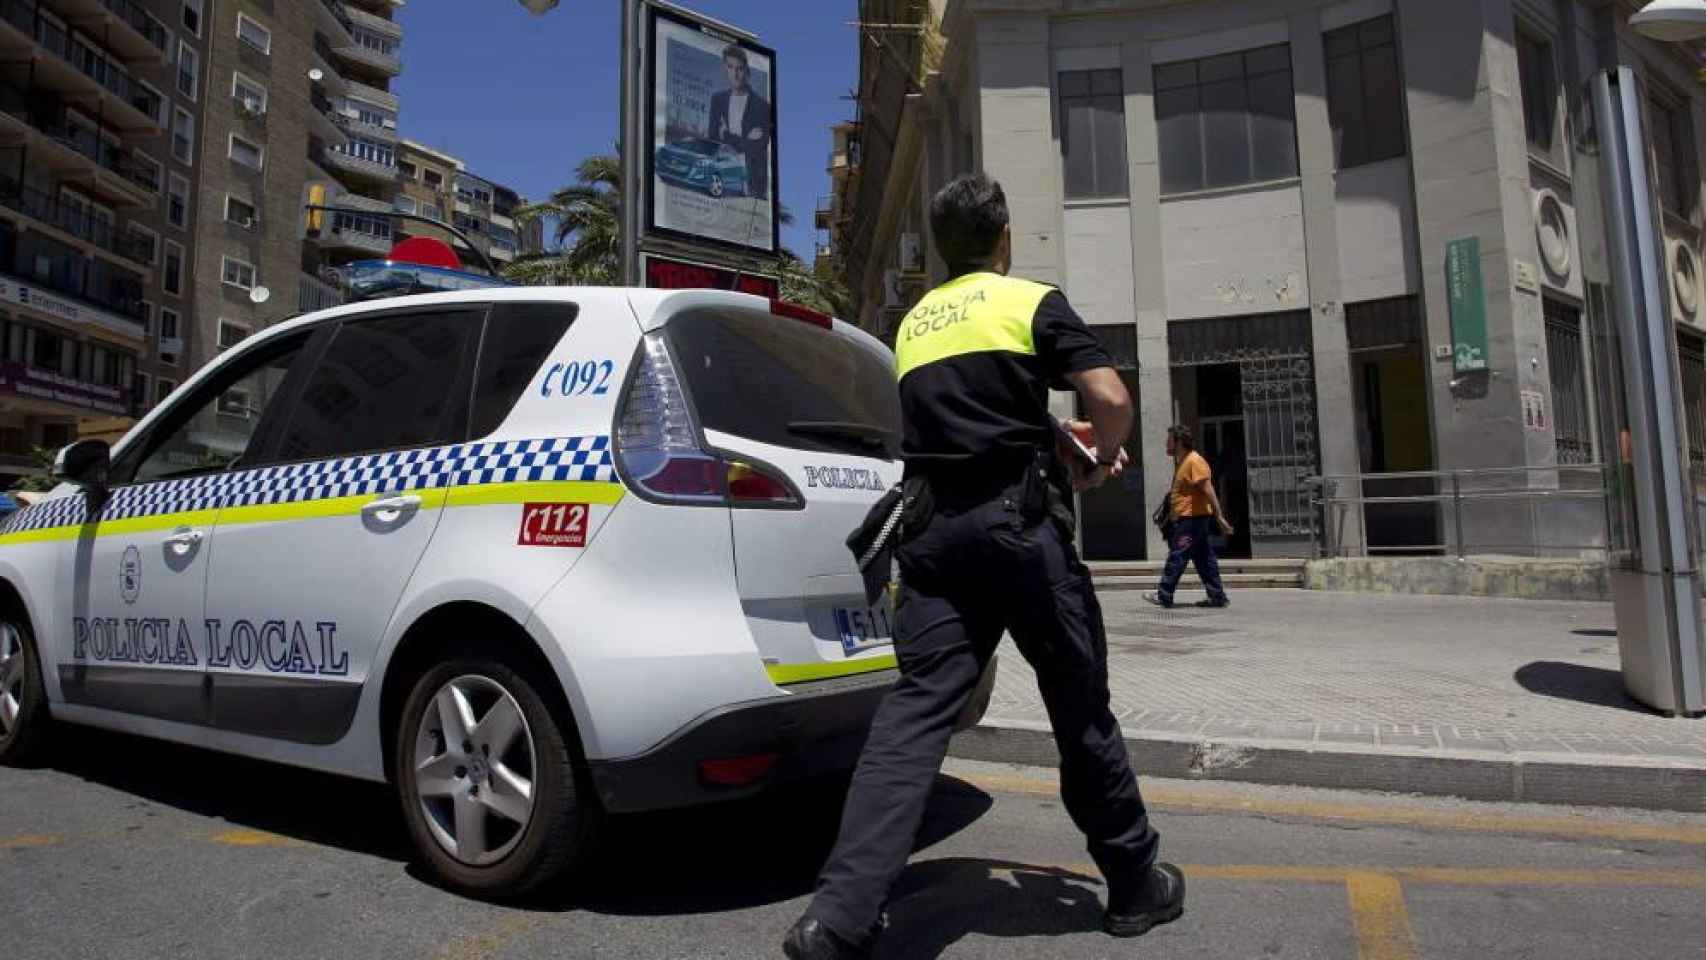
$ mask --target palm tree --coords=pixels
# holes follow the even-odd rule
[[[620,283],[622,246],[621,163],[617,155],[603,154],[585,158],[576,169],[576,183],[555,191],[547,200],[517,208],[516,219],[526,225],[542,219],[554,224],[556,249],[519,258],[503,270],[507,280],[528,285],[614,285]],[[841,315],[848,300],[844,290],[832,280],[818,276],[794,252],[784,249],[780,256],[779,271],[784,298],[818,310]],[[778,216],[782,226],[793,224],[793,215],[783,206]]]

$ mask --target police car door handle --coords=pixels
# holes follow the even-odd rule
[[[402,495],[375,500],[363,506],[361,510],[363,517],[385,523],[395,523],[421,506],[423,500],[417,495]]]
[[[187,553],[199,546],[204,538],[204,533],[200,530],[191,529],[179,531],[165,539],[165,543],[175,551],[181,553]]]

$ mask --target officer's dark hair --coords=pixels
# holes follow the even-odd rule
[[[985,268],[997,249],[1002,232],[1009,224],[1009,211],[1001,185],[981,172],[957,177],[935,194],[930,204],[930,223],[938,250],[951,275],[958,276]]]
[[[1194,451],[1194,437],[1191,430],[1183,425],[1175,425],[1168,428],[1167,432],[1177,445],[1188,451]]]
[[[749,66],[747,53],[738,44],[729,44],[723,51],[722,55],[725,62],[731,59],[736,61],[743,66]]]

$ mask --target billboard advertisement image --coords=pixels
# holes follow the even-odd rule
[[[706,241],[768,254],[777,250],[775,59],[773,51],[653,7],[650,14],[651,76],[647,82],[652,125],[647,162],[650,185],[648,230],[694,241]]]

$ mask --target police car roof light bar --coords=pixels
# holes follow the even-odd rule
[[[788,301],[773,299],[769,302],[772,314],[781,317],[807,322],[825,329],[832,329],[834,319],[829,315]]]

